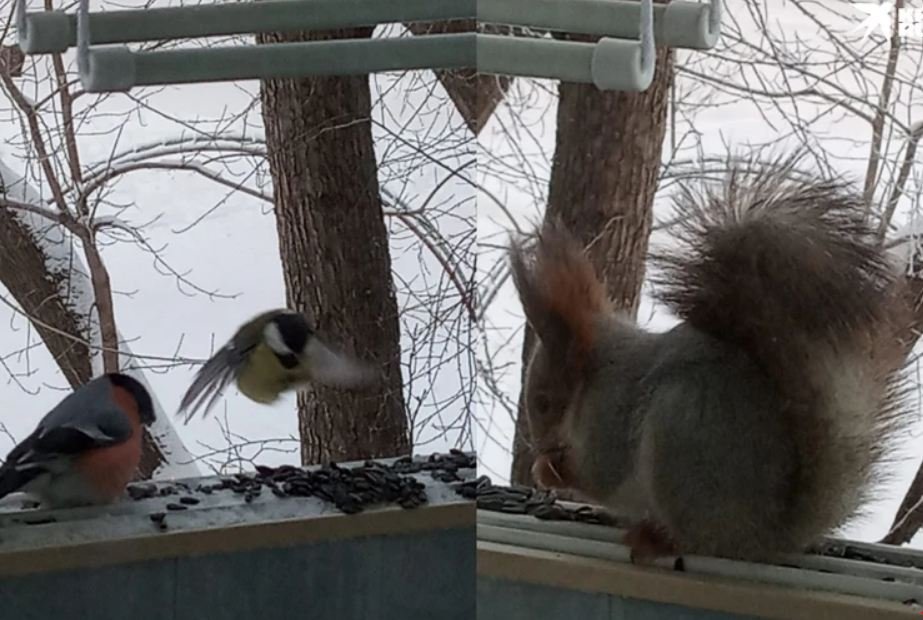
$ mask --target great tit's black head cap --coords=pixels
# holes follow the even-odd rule
[[[151,397],[147,389],[137,380],[127,375],[120,373],[109,373],[107,376],[112,384],[122,388],[129,392],[137,404],[141,423],[148,426],[154,422],[156,417]]]
[[[314,331],[308,320],[303,314],[291,311],[277,314],[271,321],[276,327],[284,345],[291,353],[298,354],[302,353]]]

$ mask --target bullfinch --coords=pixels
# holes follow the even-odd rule
[[[137,472],[142,453],[142,427],[153,423],[155,415],[149,392],[136,380],[121,373],[110,373],[97,377],[68,395],[41,420],[34,432],[13,448],[0,468],[0,498],[14,492],[24,492],[38,497],[42,507],[57,508],[110,503],[118,498]]]

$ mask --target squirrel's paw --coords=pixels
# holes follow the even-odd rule
[[[571,468],[567,465],[566,452],[563,448],[557,451],[542,453],[535,458],[531,471],[533,479],[540,489],[558,489],[571,488],[575,486]]]
[[[647,518],[629,528],[623,538],[623,543],[630,548],[630,558],[632,563],[639,564],[647,563],[658,558],[677,554],[677,547],[665,529]]]

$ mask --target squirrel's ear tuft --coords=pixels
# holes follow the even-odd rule
[[[528,251],[523,243],[513,243],[510,252],[512,276],[528,321],[544,345],[560,354],[571,353],[581,357],[591,349],[596,341],[600,316],[612,310],[604,287],[578,241],[560,223],[547,223],[539,233],[534,247]]]
[[[511,274],[515,286],[527,321],[540,338],[549,329],[547,324],[550,319],[543,298],[542,288],[535,279],[532,248],[527,247],[528,239],[511,240],[509,254]]]

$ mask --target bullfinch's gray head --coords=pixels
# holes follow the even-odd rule
[[[141,423],[147,426],[151,425],[155,420],[155,414],[152,400],[148,391],[142,384],[133,378],[121,373],[111,373],[106,376],[112,384],[125,390],[130,394],[137,405]]]
[[[283,362],[287,358],[294,358],[301,355],[305,350],[307,344],[314,332],[306,317],[300,313],[285,311],[278,314],[271,318],[264,328],[264,337],[267,345]]]

